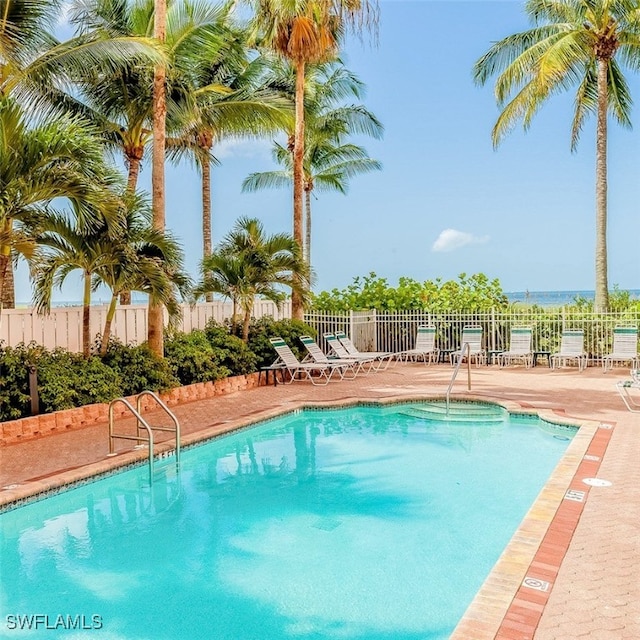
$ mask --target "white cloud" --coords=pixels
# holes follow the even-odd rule
[[[471,244],[479,244],[488,242],[490,236],[474,236],[473,234],[453,229],[445,229],[440,234],[432,246],[433,252],[446,252],[455,250]]]

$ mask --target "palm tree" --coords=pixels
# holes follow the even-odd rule
[[[617,58],[627,63],[632,70],[640,66],[640,8],[636,0],[529,0],[524,7],[536,25],[531,29],[508,37],[496,43],[474,65],[475,82],[483,85],[491,75],[499,74],[495,86],[495,94],[502,111],[493,129],[493,141],[496,146],[519,119],[527,129],[536,112],[550,95],[577,85],[570,146],[575,149],[586,115],[596,113],[596,212],[595,307],[596,311],[606,311],[608,306],[607,241],[607,118],[609,111],[622,126],[630,126],[631,101],[627,84]]]
[[[77,270],[82,271],[83,281],[83,305],[82,340],[83,355],[89,358],[91,341],[90,330],[90,315],[91,293],[94,288],[92,279],[97,271],[120,258],[109,251],[109,244],[105,234],[98,235],[77,224],[77,219],[60,213],[52,213],[43,225],[45,230],[38,236],[38,242],[44,250],[36,263],[34,282],[34,299],[37,311],[41,313],[48,313],[51,307],[51,298],[54,287],[61,287],[69,274]]]
[[[213,155],[213,147],[229,137],[236,139],[251,137],[260,137],[288,128],[293,121],[291,103],[283,96],[266,86],[267,79],[265,75],[266,63],[263,57],[248,60],[244,34],[226,28],[224,43],[214,60],[209,55],[200,62],[202,69],[194,75],[191,99],[175,124],[171,123],[169,127],[173,134],[168,140],[168,154],[173,161],[180,161],[187,155],[194,160],[200,171],[202,179],[202,207],[203,257],[210,255],[212,250],[211,215],[211,166],[217,162]]]
[[[52,36],[48,29],[57,19],[62,0],[3,0],[0,24],[0,94],[15,96],[22,104],[57,109],[56,101],[62,101],[66,107],[74,102],[64,90],[68,84],[81,78],[92,69],[99,68],[106,73],[135,64],[162,60],[162,53],[149,38],[125,38],[120,35],[85,35],[60,43]]]
[[[108,348],[112,322],[115,315],[118,301],[124,291],[137,291],[147,294],[151,301],[167,309],[171,324],[180,317],[179,297],[185,299],[190,289],[190,280],[184,271],[183,254],[179,244],[173,236],[166,231],[161,232],[151,226],[151,211],[146,200],[139,195],[127,192],[124,199],[126,204],[122,217],[122,224],[104,238],[104,250],[115,259],[102,263],[95,273],[95,280],[109,287],[112,295],[106,315],[101,344],[101,355],[105,354]]]
[[[287,234],[266,235],[262,223],[256,219],[243,218],[238,220],[235,226],[225,238],[218,249],[202,262],[203,280],[196,290],[198,295],[202,295],[209,291],[231,297],[234,302],[234,317],[237,305],[242,308],[243,316],[242,339],[248,341],[250,319],[255,297],[261,295],[279,305],[286,296],[280,287],[284,286],[296,290],[304,300],[310,285],[311,274],[301,255],[299,245]]]
[[[364,147],[343,143],[345,137],[357,133],[380,138],[384,128],[373,114],[360,105],[340,105],[341,100],[347,96],[360,97],[364,88],[359,79],[340,64],[331,63],[307,67],[307,96],[305,103],[306,142],[303,167],[304,175],[305,212],[303,254],[308,264],[311,264],[311,198],[313,190],[347,192],[349,178],[362,173],[381,169],[381,163],[368,157]],[[291,146],[274,143],[273,157],[284,169],[280,171],[273,171],[250,174],[243,182],[243,190],[250,191],[266,188],[279,188],[291,185],[293,178],[293,156]],[[282,85],[286,86],[287,68],[279,70],[284,77]],[[294,135],[290,132],[290,141]]]
[[[256,40],[290,62],[295,67],[295,131],[293,155],[293,239],[303,247],[304,140],[305,130],[304,108],[305,86],[305,69],[307,64],[329,60],[335,57],[346,26],[358,31],[365,26],[375,25],[377,21],[377,5],[367,0],[355,2],[348,0],[250,0],[255,7],[254,28]],[[295,290],[292,300],[292,316],[300,320],[303,315],[303,304]]]
[[[205,56],[211,55],[211,46],[219,47],[219,37],[216,32],[220,10],[186,2],[171,4],[168,14],[169,34],[165,34],[167,58],[170,64],[166,80],[170,86],[169,105],[163,95],[153,95],[154,72],[150,67],[136,66],[115,69],[110,73],[98,68],[85,75],[80,85],[82,99],[95,120],[99,122],[110,148],[122,151],[128,171],[128,188],[131,193],[135,192],[145,149],[153,137],[154,99],[165,100],[163,109],[176,110],[175,102],[184,94],[185,76],[195,53]],[[155,0],[140,0],[128,3],[117,0],[88,0],[77,4],[72,18],[83,36],[95,38],[114,37],[149,38],[154,35],[155,15]],[[164,191],[156,185],[156,203],[163,211],[158,220],[158,226],[164,228],[164,209],[157,200]],[[125,304],[130,303],[130,292],[123,292],[121,301]],[[159,175],[160,170],[157,166],[152,171],[156,181],[164,179]],[[161,12],[160,21],[168,21]],[[156,149],[156,159],[160,152]]]
[[[102,187],[105,170],[101,144],[96,132],[84,121],[76,117],[58,116],[55,121],[45,120],[28,123],[28,119],[20,107],[10,98],[0,98],[0,183],[3,187],[0,202],[0,302],[6,298],[5,289],[6,273],[11,267],[11,253],[32,259],[37,244],[30,229],[52,214],[51,201],[57,198],[65,198],[75,203],[79,218],[86,227],[94,225],[96,209],[112,221],[118,203]]]
[[[182,253],[177,242],[171,237],[152,228],[150,209],[141,197],[127,192],[121,204],[119,224],[110,226],[103,220],[90,226],[83,224],[77,207],[70,213],[53,213],[39,222],[39,230],[36,237],[41,251],[34,263],[36,308],[40,312],[50,311],[52,291],[56,287],[61,287],[69,274],[79,269],[83,275],[83,355],[90,355],[90,315],[91,293],[101,285],[109,286],[112,294],[102,337],[101,353],[106,353],[119,294],[125,289],[140,291],[147,294],[157,303],[166,306],[172,319],[179,315],[178,294],[186,295],[190,281],[183,271]]]
[[[337,191],[345,195],[348,190],[348,180],[357,175],[382,168],[380,162],[370,158],[364,148],[354,144],[337,144],[331,140],[326,140],[309,134],[308,130],[304,169],[305,215],[305,239],[303,255],[306,262],[311,265],[311,197],[314,191]],[[285,170],[254,173],[248,176],[243,182],[242,187],[243,191],[254,191],[267,188],[279,188],[291,186],[293,178],[291,155],[288,149],[275,143],[273,155],[277,163],[284,166]]]
[[[31,115],[39,117],[58,117],[68,107],[77,107],[77,103],[66,91],[67,87],[90,69],[100,68],[105,71],[118,69],[129,64],[161,59],[161,53],[149,39],[81,37],[60,43],[52,36],[49,29],[56,21],[61,4],[61,0],[3,0],[1,8],[0,33],[0,98],[10,97]],[[0,297],[7,306],[14,306],[12,270],[0,264],[1,280],[4,289]],[[6,260],[6,243],[0,243],[3,256],[2,263]],[[18,253],[23,253],[24,244]],[[10,226],[5,220],[5,227]]]
[[[166,68],[164,62],[154,66],[153,85],[153,119],[152,192],[152,224],[154,229],[163,233],[165,227],[165,163],[166,115],[167,90],[165,85],[166,81]],[[162,306],[150,298],[148,309],[148,343],[151,350],[159,356],[164,356],[164,320]],[[154,36],[158,42],[164,45],[166,38],[167,8],[167,0],[154,0]]]

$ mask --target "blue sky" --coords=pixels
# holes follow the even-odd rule
[[[459,273],[482,273],[500,280],[504,291],[593,289],[594,276],[595,214],[595,119],[587,121],[576,153],[570,152],[570,130],[573,107],[573,94],[555,95],[540,112],[526,133],[518,126],[495,151],[489,135],[498,113],[491,86],[475,87],[471,67],[494,41],[530,27],[521,0],[476,1],[382,0],[378,46],[354,40],[346,45],[346,67],[358,74],[368,88],[363,103],[384,123],[383,140],[357,139],[384,166],[382,171],[353,178],[348,195],[321,193],[313,202],[312,262],[317,276],[315,291],[346,287],[355,277],[374,272],[395,285],[399,277],[456,279]],[[640,77],[628,74],[635,102],[632,118],[637,128],[629,132],[611,121],[609,131],[609,283],[625,289],[640,289],[640,158],[639,127]],[[213,150],[222,164],[213,170],[212,224],[215,243],[229,231],[239,216],[260,217],[269,233],[291,231],[291,193],[287,190],[242,194],[241,181],[251,172],[273,169],[269,141],[225,141]],[[199,175],[188,165],[167,169],[167,226],[183,240],[189,271],[195,276],[201,254],[200,191]],[[141,188],[150,189],[150,152],[141,176]],[[77,283],[57,296],[68,301],[71,289],[80,291]]]

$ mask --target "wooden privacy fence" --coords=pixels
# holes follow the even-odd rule
[[[345,331],[361,351],[399,351],[413,348],[418,325],[432,325],[436,327],[436,346],[445,352],[459,348],[463,326],[481,326],[483,330],[483,347],[489,351],[502,351],[508,348],[510,329],[514,327],[532,327],[533,349],[539,352],[555,352],[559,349],[562,330],[583,328],[585,336],[585,349],[593,363],[611,352],[614,326],[640,327],[640,311],[599,314],[568,308],[549,310],[536,308],[529,310],[513,309],[463,313],[431,313],[423,311],[380,312],[374,310],[337,313],[313,312],[305,314],[305,322],[315,329],[319,342],[328,350],[322,336],[325,332]],[[7,346],[34,342],[50,349],[60,347],[76,352],[81,351],[82,307],[53,308],[49,315],[39,316],[32,310],[3,310],[0,316],[0,344]],[[118,307],[112,329],[113,335],[126,344],[141,344],[147,338],[147,308],[143,304]],[[183,306],[183,318],[177,329],[188,332],[194,329],[203,329],[211,317],[220,323],[232,316],[231,302],[216,301]],[[291,318],[290,301],[279,309],[270,301],[256,300],[253,311],[254,318],[270,316],[276,319]],[[107,310],[106,306],[91,306],[91,335],[93,339],[102,332]]]
[[[27,344],[34,342],[49,349],[62,348],[75,352],[82,352],[82,307],[54,307],[48,315],[39,315],[32,309],[3,310],[0,314],[0,343],[4,346],[15,346],[21,343]],[[147,340],[147,305],[126,305],[117,308],[112,327],[112,335],[126,344],[140,344]],[[223,301],[215,301],[211,303],[201,303],[192,306],[187,304],[182,305],[182,319],[176,328],[187,333],[194,329],[203,329],[211,318],[221,323],[232,316],[232,303]],[[264,300],[256,300],[253,310],[253,317],[271,316],[277,319],[290,317],[290,302],[285,302],[279,311],[274,303]],[[91,306],[90,325],[90,332],[92,339],[103,332],[108,305]],[[168,319],[165,314],[165,324]]]

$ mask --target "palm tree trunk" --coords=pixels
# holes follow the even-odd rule
[[[11,263],[11,248],[9,244],[0,244],[0,313],[4,305],[5,295],[5,291],[8,285],[7,282],[7,275],[12,266]],[[8,238],[10,235],[13,223],[11,219],[5,219],[0,227],[2,231]]]
[[[305,78],[305,62],[299,59],[296,63],[295,114],[295,128],[293,170],[293,237],[302,250],[304,246],[303,227],[303,203],[304,181],[303,165],[304,155],[304,100]],[[304,311],[301,296],[293,290],[292,295],[292,318],[302,320]]]
[[[308,266],[311,266],[311,190],[305,190],[305,207],[306,211],[305,228],[305,239],[304,252],[303,256]]]
[[[153,145],[152,168],[152,211],[154,228],[164,232],[165,226],[165,176],[164,172],[166,132],[165,128],[166,118],[166,70],[163,64],[159,64],[154,68],[153,91]],[[150,301],[148,312],[148,343],[151,350],[162,358],[164,353],[163,332],[163,310],[161,305]],[[154,25],[154,36],[159,42],[164,43],[166,36],[166,22],[167,0],[155,0]]]
[[[206,157],[202,162],[202,220],[203,242],[203,258],[210,256],[212,251],[211,216],[211,167],[208,152]],[[213,302],[213,292],[208,292],[205,296],[206,302]],[[206,277],[207,274],[202,274]]]
[[[105,320],[105,324],[102,337],[102,341],[100,353],[101,357],[105,355],[107,351],[111,332],[111,327],[117,306],[118,296],[114,294],[111,299]]]
[[[15,309],[15,295],[14,272],[11,258],[10,258],[5,268],[4,277],[4,281],[2,287],[2,298],[0,302],[0,309]]]
[[[83,309],[82,332],[82,338],[83,354],[87,359],[90,355],[90,343],[91,339],[90,332],[90,313],[91,291],[91,273],[85,271],[84,275],[83,290]]]
[[[232,323],[231,332],[235,335],[236,333],[236,326],[238,315],[238,301],[235,296],[232,300],[232,316],[231,325]]]
[[[596,236],[595,259],[595,295],[594,308],[596,312],[604,312],[608,310],[607,236],[607,123],[608,89],[607,81],[608,67],[608,59],[598,58],[598,105],[596,143]]]
[[[128,193],[134,193],[137,187],[138,178],[140,169],[141,160],[142,159],[134,156],[127,156],[128,167],[127,188]]]
[[[246,343],[248,343],[249,333],[249,328],[250,324],[252,307],[249,307],[244,310],[243,326],[242,333],[242,340]]]
[[[137,155],[133,155],[133,150],[127,157],[128,167],[127,188],[127,192],[132,194],[136,191],[142,156],[143,149],[142,147]],[[131,290],[127,290],[120,293],[120,305],[131,305]]]

